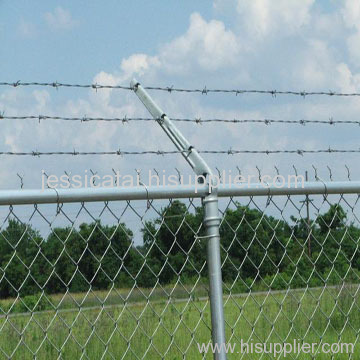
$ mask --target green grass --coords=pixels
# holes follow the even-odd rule
[[[183,359],[183,353],[186,353],[186,359],[201,359],[196,343],[208,342],[211,336],[209,303],[203,300],[175,301],[162,300],[160,295],[147,303],[138,303],[134,294],[134,301],[123,305],[106,304],[109,307],[99,307],[86,310],[68,309],[64,305],[64,310],[22,314],[10,314],[8,318],[0,317],[0,347],[8,356],[14,352],[13,359],[34,359],[32,352],[37,354],[36,359],[100,359],[134,359],[141,358],[145,355],[145,359]],[[360,328],[360,298],[355,288],[350,286],[344,289],[336,288],[327,289],[293,290],[288,292],[247,294],[224,298],[227,325],[226,329],[227,341],[239,343],[242,337],[245,341],[276,343],[274,342],[291,342],[295,339],[302,339],[309,343],[322,341],[330,343],[337,342],[355,342]],[[354,360],[360,358],[360,346],[355,346]],[[316,360],[331,359],[331,355],[316,355]],[[303,360],[312,359],[311,355],[302,354],[296,358]],[[243,359],[260,359],[259,355],[245,355]],[[336,360],[349,359],[349,355],[335,355]],[[227,359],[238,359],[240,354],[229,354]],[[52,302],[62,299],[60,295],[52,296]],[[105,297],[106,292],[100,292],[91,299],[101,296]],[[85,294],[75,294],[74,297],[80,300]],[[0,352],[0,359],[6,359],[6,355]],[[261,359],[274,359],[265,354]],[[212,359],[212,354],[208,354],[205,359]]]

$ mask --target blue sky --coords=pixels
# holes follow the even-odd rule
[[[222,88],[247,88],[289,90],[330,90],[348,92],[360,91],[360,6],[358,0],[327,1],[319,0],[271,0],[145,1],[0,1],[1,81],[56,81],[74,83],[97,83],[127,85],[134,76],[145,85]],[[71,124],[62,122],[4,121],[0,137],[2,151],[69,151],[73,150],[94,151],[121,149],[126,150],[172,150],[173,146],[155,124]],[[162,94],[154,92],[153,96],[171,117],[277,119],[357,120],[360,112],[359,99],[312,97],[305,98],[283,96],[243,95],[239,96],[217,95]],[[205,125],[181,124],[181,130],[199,150],[217,149],[282,150],[291,149],[358,148],[358,127],[341,125],[286,126],[278,125]],[[0,110],[8,115],[113,116],[148,116],[134,94],[117,90],[90,90],[35,88],[0,88]],[[100,172],[109,172],[113,168],[121,168],[122,172],[134,172],[134,167],[146,170],[155,167],[172,170],[176,167],[187,173],[189,169],[181,157],[127,157],[81,158],[62,157],[42,158],[2,158],[0,188],[19,187],[16,172],[26,174],[26,187],[39,187],[41,169],[50,173],[79,172],[92,168]],[[344,164],[353,165],[355,174],[359,157],[354,155],[261,156],[206,156],[211,166],[235,169],[237,165],[249,173],[256,173],[255,164],[267,172],[274,172],[274,165],[285,173],[291,172],[293,163],[303,172],[314,164],[326,172],[328,164],[338,169],[339,177],[345,176]]]
[[[145,52],[150,54],[155,53],[160,45],[170,41],[184,32],[187,28],[190,14],[196,11],[200,12],[204,18],[211,18],[213,11],[212,3],[208,1],[187,1],[181,2],[157,1],[107,1],[106,5],[99,1],[37,1],[21,0],[16,2],[0,1],[0,15],[1,27],[0,38],[2,46],[2,65],[0,69],[1,79],[36,79],[46,80],[56,78],[63,81],[79,80],[87,83],[92,75],[106,69],[110,71],[115,70],[123,59],[134,53]],[[54,14],[60,16],[56,9],[60,7],[65,13],[67,20],[57,26],[49,20],[48,14]]]

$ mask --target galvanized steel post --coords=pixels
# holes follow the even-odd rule
[[[223,309],[223,300],[222,279],[221,268],[220,245],[220,235],[219,231],[220,221],[218,206],[218,200],[217,189],[213,189],[212,193],[203,198],[204,212],[204,224],[206,229],[207,239],[207,253],[208,271],[210,290],[211,322],[212,322],[212,335],[213,343],[218,345],[220,349],[220,353],[215,353],[213,358],[221,360],[226,359],[225,346],[225,327]]]
[[[219,360],[226,360],[225,343],[225,325],[223,305],[222,279],[221,268],[220,245],[220,235],[219,230],[220,220],[218,206],[218,197],[216,187],[208,186],[213,190],[203,198],[204,214],[204,224],[206,229],[207,249],[207,256],[210,290],[211,324],[212,322],[212,338],[213,344],[218,346],[219,352],[214,351],[214,359]],[[196,174],[203,177],[207,181],[209,185],[213,185],[214,178],[211,170],[204,160],[190,143],[186,139],[171,121],[165,113],[159,108],[141,85],[136,80],[132,80],[131,86],[136,94],[150,113],[159,124],[190,165]]]

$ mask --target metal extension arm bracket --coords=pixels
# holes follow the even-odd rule
[[[198,176],[202,175],[205,178],[212,174],[211,170],[204,160],[197,151],[186,139],[175,125],[171,121],[168,117],[157,105],[141,85],[134,79],[133,79],[131,83],[132,88],[138,97],[150,113],[159,124],[174,144],[179,151],[181,151],[184,157]]]

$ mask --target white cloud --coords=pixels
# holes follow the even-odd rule
[[[357,0],[345,0],[345,5],[342,11],[343,19],[344,17],[345,26],[350,27],[354,27],[360,30],[360,2]]]
[[[360,61],[360,31],[348,37],[347,41],[346,42],[351,59],[352,62],[359,67]]]
[[[71,14],[68,10],[64,9],[61,7],[56,7],[54,11],[52,12],[47,12],[44,16],[47,24],[51,29],[60,30],[67,30],[72,28],[76,25],[76,21],[73,19]]]
[[[311,8],[315,0],[275,0],[238,0],[237,6],[237,10],[239,14],[244,21],[248,31],[259,37],[263,37],[275,31],[281,31],[284,35],[288,35],[310,22],[311,16]]]
[[[139,75],[143,75],[152,67],[158,67],[160,64],[159,58],[155,57],[149,56],[145,54],[135,54],[127,58],[122,60],[121,65],[121,70],[129,77],[135,74]]]
[[[96,104],[98,108],[105,109],[109,106],[110,96],[113,90],[109,89],[102,89],[102,90],[95,93],[94,92],[90,92],[90,97],[92,101]],[[117,85],[120,83],[120,79],[119,79],[114,75],[102,71],[96,75],[93,80],[94,85],[95,84],[105,84],[113,86]]]
[[[205,21],[200,14],[195,13],[190,16],[190,23],[188,28],[184,35],[178,37],[161,47],[157,55],[153,56],[145,54],[134,54],[127,58],[122,60],[121,65],[121,73],[119,79],[123,82],[127,83],[131,77],[137,76],[144,77],[150,81],[157,81],[159,76],[163,78],[172,77],[191,76],[192,72],[212,72],[226,69],[237,64],[241,47],[235,34],[230,30],[226,28],[224,23],[217,20]]]
[[[187,72],[193,69],[194,64],[203,70],[208,71],[214,71],[236,63],[236,57],[240,49],[239,44],[235,35],[232,31],[226,29],[224,23],[220,21],[214,20],[207,22],[197,13],[193,13],[190,18],[190,26],[185,34],[175,39],[164,47],[161,52],[159,57],[162,64],[165,65],[165,69],[170,72]]]
[[[50,101],[51,103],[51,98],[49,92],[46,90],[35,90],[33,91],[34,103],[37,105],[34,105],[37,111],[41,113],[44,111],[45,111],[51,106]]]
[[[158,53],[154,56],[142,53],[134,54],[127,58],[122,60],[120,68],[121,72],[118,78],[119,81],[127,84],[131,78],[136,76],[143,77],[150,81],[157,81],[160,75],[164,80],[167,77],[174,77],[189,76],[193,72],[212,72],[226,69],[237,64],[241,48],[238,40],[235,34],[230,30],[226,28],[223,22],[216,20],[212,20],[208,22],[198,13],[193,13],[190,17],[190,23],[188,29],[183,35],[176,38],[161,47]]]
[[[334,74],[336,67],[336,62],[334,59],[326,41],[316,39],[312,39],[307,41],[305,46],[297,54],[299,61],[295,64],[291,65],[292,77],[295,83],[304,88],[326,88],[332,81],[334,87]]]

